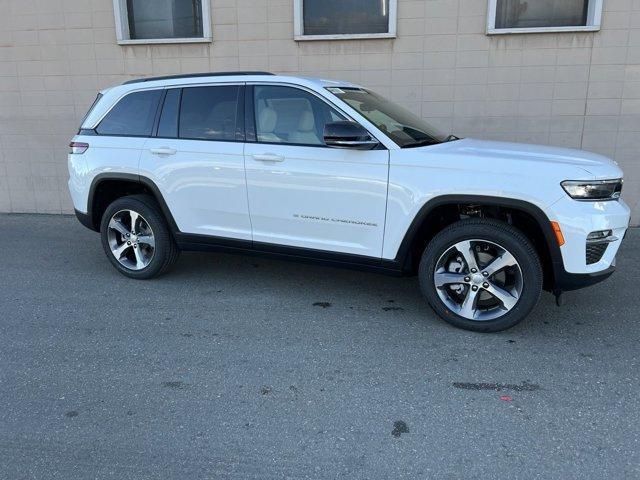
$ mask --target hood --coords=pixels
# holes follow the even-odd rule
[[[568,175],[570,170],[579,178],[566,178],[579,180],[584,179],[605,179],[618,178],[622,177],[622,172],[615,162],[605,156],[581,150],[557,147],[527,144],[481,140],[467,138],[459,140],[422,148],[419,149],[436,154],[453,155],[471,159],[485,160],[493,165],[500,164],[504,165],[506,170],[521,173],[522,169],[541,168],[562,171]]]

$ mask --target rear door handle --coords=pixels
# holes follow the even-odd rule
[[[177,153],[177,150],[172,148],[166,147],[162,147],[158,148],[151,148],[150,151],[152,154],[157,155],[163,156],[164,155],[173,155]]]
[[[279,155],[268,153],[264,154],[256,154],[252,155],[253,159],[258,161],[273,162],[280,162],[284,161],[285,157]]]

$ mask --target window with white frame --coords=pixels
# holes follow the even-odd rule
[[[396,27],[397,0],[294,0],[294,27],[296,40],[379,38],[395,37]]]
[[[114,10],[118,43],[124,44],[147,43],[179,43],[211,41],[211,29],[209,0],[114,0]]]
[[[487,34],[542,32],[585,31],[592,31],[600,29],[603,0],[489,0]]]

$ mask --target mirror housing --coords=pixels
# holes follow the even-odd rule
[[[368,131],[356,122],[348,121],[337,121],[325,124],[323,135],[324,141],[327,146],[335,148],[346,148],[364,150],[369,150],[375,148],[379,143],[376,139],[372,138]]]

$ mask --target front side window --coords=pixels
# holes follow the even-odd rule
[[[162,90],[151,90],[131,93],[122,98],[107,114],[96,128],[97,133],[103,135],[136,136],[150,136],[152,131],[159,100],[162,94]]]
[[[303,90],[291,87],[277,86],[255,86],[254,91],[254,96],[256,135],[258,142],[319,146],[325,145],[323,138],[325,123],[346,120],[344,116],[314,95]]]
[[[396,9],[397,0],[295,0],[295,39],[300,40],[330,38],[338,38],[389,37],[395,36]]]
[[[209,0],[114,0],[117,36],[120,43],[148,43],[174,41],[180,42],[204,40],[210,39]]]
[[[236,129],[238,106],[238,99],[240,86],[227,86],[195,87],[183,88],[180,107],[178,138],[188,139],[226,141],[236,141]]]
[[[510,33],[540,31],[587,30],[599,29],[602,6],[602,0],[539,0],[535,1],[519,0],[489,0],[489,18],[488,33]]]
[[[375,93],[365,89],[355,88],[339,88],[329,87],[328,90],[356,110],[402,148],[429,145],[443,142],[449,138],[426,122],[409,111]]]

